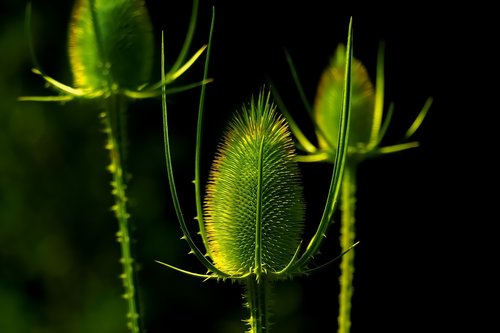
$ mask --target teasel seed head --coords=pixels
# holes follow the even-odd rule
[[[230,124],[219,147],[210,172],[205,201],[205,221],[208,238],[208,247],[209,253],[216,267],[227,274],[235,276],[254,273],[258,276],[267,272],[276,272],[284,269],[291,260],[298,246],[303,230],[305,211],[300,171],[295,158],[294,142],[285,119],[277,114],[275,105],[270,102],[270,94],[266,95],[263,88],[256,100],[252,98],[249,104],[243,106],[241,112],[236,115]]]
[[[135,89],[149,82],[152,70],[153,48],[153,39],[152,24],[143,0],[77,0],[73,9],[72,19],[70,23],[69,46],[70,61],[76,87],[97,90],[106,90],[112,88],[118,88]]]
[[[329,66],[324,71],[321,77],[316,96],[313,115],[322,135],[318,135],[318,143],[320,148],[327,150],[332,149],[337,150],[336,144],[339,130],[339,116],[342,111],[342,95],[345,73],[345,45],[339,44]],[[380,128],[380,124],[373,124],[377,120],[374,116],[375,96],[373,85],[363,64],[358,59],[353,59],[352,70],[352,104],[351,125],[349,141],[349,146],[350,150],[366,150],[372,137],[372,128]],[[334,147],[330,147],[333,143]]]

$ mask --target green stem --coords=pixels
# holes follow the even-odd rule
[[[347,163],[342,183],[341,194],[341,220],[340,241],[342,252],[350,248],[355,241],[355,220],[356,198],[356,170],[357,168],[355,163]],[[342,256],[340,266],[340,275],[339,280],[340,284],[339,303],[338,328],[338,333],[349,333],[351,325],[351,303],[353,292],[354,258],[354,249],[351,250]]]
[[[264,274],[257,280],[254,275],[246,279],[246,290],[245,297],[247,301],[247,306],[250,312],[250,318],[246,321],[250,327],[247,333],[265,333],[270,332],[269,327],[269,301],[270,299],[269,294],[271,285],[267,280],[266,276]]]
[[[130,215],[127,211],[126,181],[125,176],[126,176],[124,164],[126,135],[125,130],[125,104],[122,97],[112,94],[105,102],[105,109],[102,118],[107,136],[107,141],[106,148],[109,152],[111,162],[108,168],[112,175],[112,192],[115,202],[112,208],[119,224],[119,230],[117,233],[117,240],[120,244],[121,254],[120,262],[122,266],[123,271],[120,277],[123,281],[123,285],[125,290],[123,297],[126,301],[128,306],[127,319],[127,325],[132,333],[140,333],[137,299],[134,280],[135,276],[131,244],[129,219]]]

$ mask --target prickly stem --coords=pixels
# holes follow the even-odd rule
[[[126,180],[124,166],[124,145],[125,139],[124,118],[124,112],[125,104],[119,95],[112,95],[105,100],[106,109],[101,115],[104,126],[104,131],[107,136],[107,141],[106,148],[109,152],[110,162],[108,169],[112,175],[112,192],[115,202],[112,208],[119,225],[119,230],[116,235],[121,251],[121,257],[120,262],[123,270],[120,276],[122,280],[125,291],[122,297],[126,300],[128,308],[127,315],[127,326],[132,333],[139,333],[140,331],[136,291],[135,288],[135,278],[134,263],[131,246],[131,240],[129,220],[130,216],[127,210]]]
[[[342,252],[344,252],[354,244],[356,236],[355,225],[356,193],[356,171],[357,167],[355,162],[351,162],[346,164],[341,190],[341,218],[340,241]],[[353,290],[354,260],[354,249],[351,250],[342,256],[340,266],[340,275],[339,280],[340,284],[339,301],[338,329],[338,333],[349,333],[351,325],[351,310]]]
[[[246,279],[246,289],[245,298],[247,302],[246,304],[250,313],[250,318],[245,321],[249,327],[247,333],[265,333],[270,332],[269,327],[270,323],[269,319],[270,311],[269,313],[270,292],[271,284],[267,281],[267,277],[264,275],[257,279],[254,277],[250,277]]]

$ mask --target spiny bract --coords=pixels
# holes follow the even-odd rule
[[[254,273],[258,276],[262,272],[276,272],[284,269],[291,260],[298,246],[303,229],[305,208],[298,164],[294,160],[295,155],[294,144],[285,119],[276,113],[276,108],[262,92],[256,102],[252,99],[248,106],[243,106],[241,113],[237,114],[229,126],[220,145],[211,170],[205,201],[205,220],[208,239],[208,251],[216,267],[227,274],[235,276]]]

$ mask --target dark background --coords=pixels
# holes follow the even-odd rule
[[[354,55],[363,62],[374,80],[378,43],[383,40],[386,46],[386,102],[395,102],[394,118],[383,143],[389,145],[400,140],[430,95],[435,102],[414,139],[420,142],[420,148],[363,162],[358,175],[356,272],[352,316],[352,332],[451,331],[451,327],[479,326],[487,316],[479,311],[468,277],[478,270],[473,222],[482,218],[468,216],[469,199],[465,186],[472,182],[484,182],[485,174],[477,174],[473,180],[467,173],[475,151],[470,139],[474,135],[463,127],[464,122],[473,127],[475,118],[484,118],[487,110],[476,108],[472,117],[468,102],[477,64],[474,60],[477,41],[471,14],[438,15],[424,3],[399,11],[382,3],[376,12],[353,14],[364,5],[353,3],[350,9],[320,1],[290,3],[286,1],[202,1],[192,53],[207,42],[212,5],[216,5],[216,16],[209,75],[216,80],[207,87],[202,168],[202,176],[205,181],[218,140],[233,112],[272,79],[295,118],[308,122],[284,55],[285,47],[291,54],[308,97],[312,102],[318,80],[339,42],[345,43],[349,17],[353,16]],[[112,204],[103,132],[96,109],[77,101],[65,104],[17,102],[18,95],[51,95],[40,78],[30,72],[32,66],[24,29],[24,1],[10,0],[0,6],[0,333],[124,332],[125,302],[121,300],[119,249],[114,237],[118,226],[109,208]],[[197,331],[222,333],[243,331],[242,289],[237,283],[206,281],[183,275],[153,262],[159,260],[204,274],[202,265],[187,252],[170,199],[164,161],[160,99],[134,102],[129,109],[129,169],[132,175],[128,191],[134,234],[144,332]],[[338,271],[336,263],[322,271],[275,285],[275,332],[331,332],[336,331]],[[174,162],[180,198],[188,223],[195,214],[193,185],[196,114],[199,93],[198,89],[169,97]],[[34,45],[42,67],[53,77],[68,84],[72,81],[66,50],[67,28],[72,1],[33,1]],[[158,47],[161,30],[165,30],[167,62],[172,61],[180,50],[190,15],[191,1],[145,1],[151,13]],[[324,206],[331,165],[302,165],[309,229],[317,225]],[[338,255],[337,223],[330,228],[318,264]],[[203,70],[201,60],[174,84],[179,85],[200,80]]]

